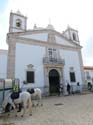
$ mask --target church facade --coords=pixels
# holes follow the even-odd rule
[[[47,87],[47,92],[51,94],[52,93],[57,93],[58,89],[61,85],[65,88],[68,82],[71,86],[76,86],[78,82],[81,86],[82,85],[84,81],[84,77],[83,64],[81,50],[82,48],[80,44],[78,33],[78,31],[69,27],[62,33],[59,32],[55,30],[53,26],[50,24],[45,28],[40,28],[35,25],[32,30],[27,30],[27,17],[18,12],[16,13],[11,12],[10,15],[9,28],[9,32],[7,35],[8,52],[7,57],[7,78],[12,78],[10,79],[19,78],[22,83],[21,84],[24,82],[26,86],[37,87],[41,87],[43,92],[45,87],[46,89]],[[76,87],[73,87],[74,91],[76,90]]]
[[[85,84],[88,88],[88,85],[92,85],[93,86],[93,66],[84,66],[84,70],[85,80]],[[93,91],[93,87],[92,88]]]

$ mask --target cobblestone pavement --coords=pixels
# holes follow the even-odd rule
[[[87,94],[85,95],[74,95],[70,96],[52,97],[47,97],[43,99],[43,106],[41,107],[33,107],[32,109],[33,113],[32,116],[29,116],[28,113],[22,118],[18,113],[19,117],[13,117],[8,120],[13,123],[15,123],[15,125],[93,125],[93,94]],[[0,124],[2,121],[2,119],[0,119]]]

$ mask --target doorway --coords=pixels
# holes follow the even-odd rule
[[[50,69],[49,76],[49,89],[50,95],[54,95],[59,94],[60,80],[58,71],[56,69],[52,69],[51,71]]]

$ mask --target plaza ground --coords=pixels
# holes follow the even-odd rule
[[[17,114],[20,116],[16,117],[13,116],[13,117],[8,120],[11,122],[16,124],[14,125],[93,125],[93,93],[90,94],[78,95],[65,96],[57,97],[59,96],[53,97],[49,97],[43,98],[43,106],[41,107],[33,107],[32,110],[33,111],[32,116],[29,116],[28,113],[22,118],[20,115],[21,114]],[[2,121],[2,119],[0,119],[0,124]]]

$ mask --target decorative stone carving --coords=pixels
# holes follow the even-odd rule
[[[32,70],[34,66],[32,64],[28,64],[27,67],[27,69],[31,70],[30,69]]]

